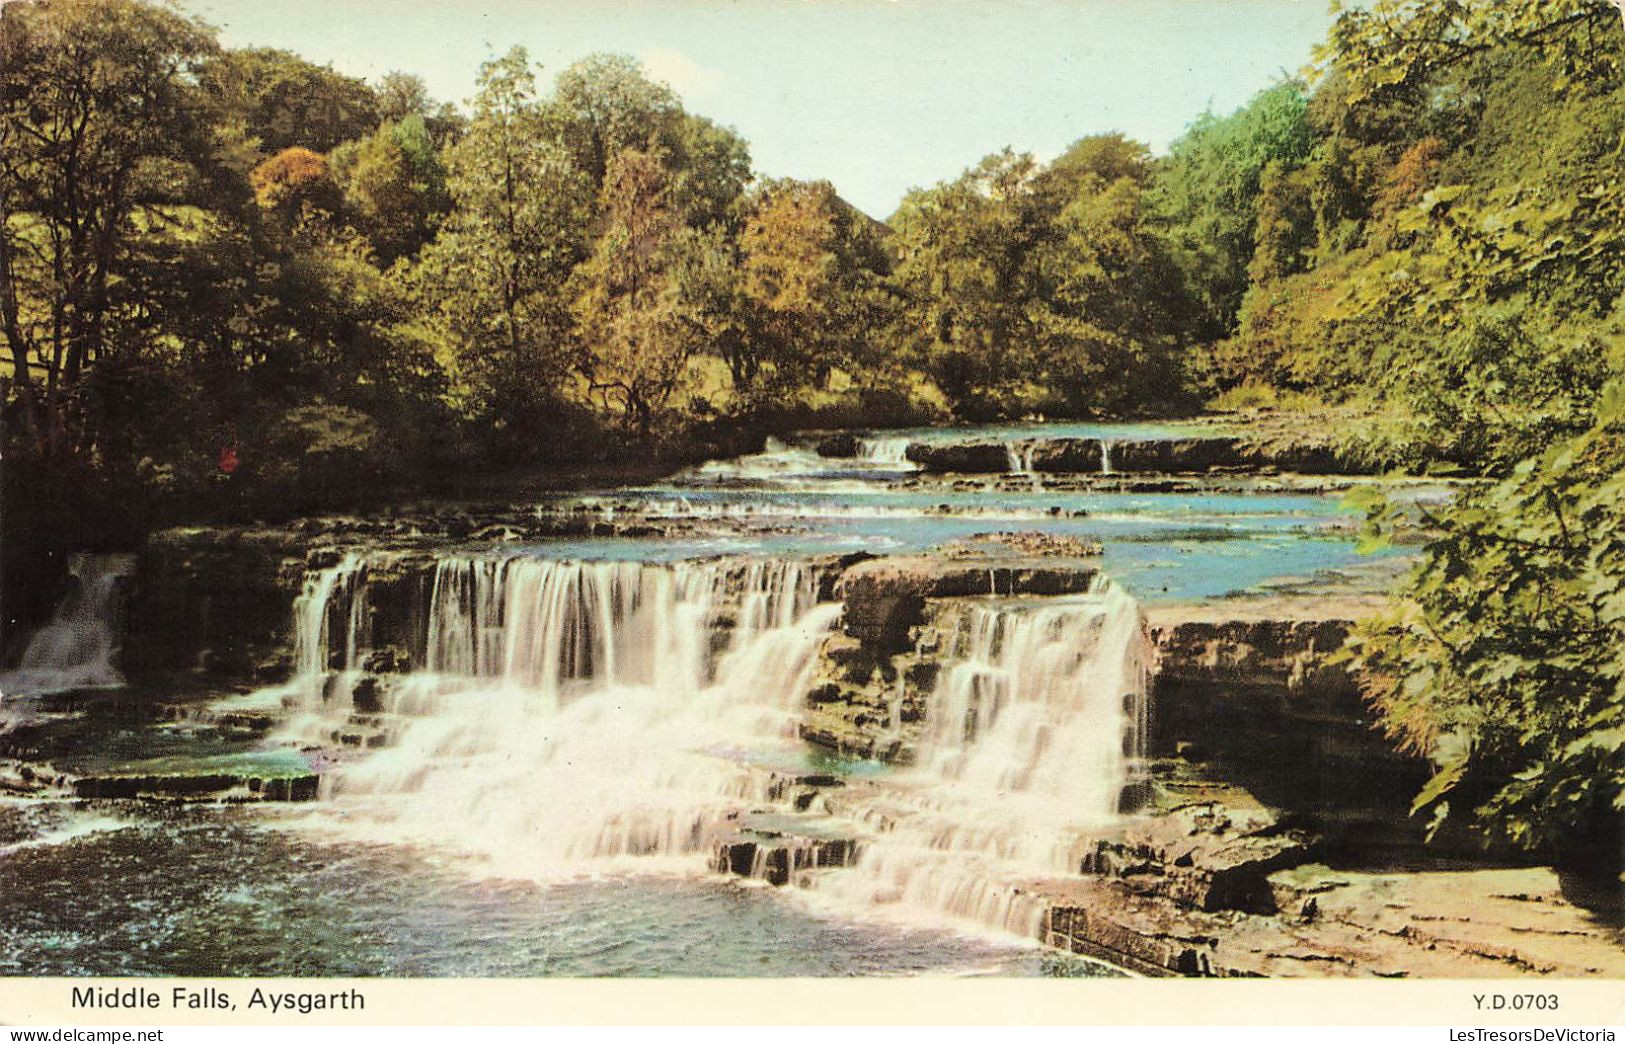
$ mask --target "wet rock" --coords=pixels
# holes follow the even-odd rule
[[[1003,442],[979,441],[951,443],[910,443],[905,452],[906,459],[919,465],[924,471],[939,473],[1003,474],[1009,470],[1010,456],[1006,446]]]
[[[1048,473],[1095,473],[1102,470],[1103,458],[1102,444],[1099,439],[1065,438],[1037,440],[1034,444],[1029,457],[1033,471]]]
[[[1256,471],[1275,470],[1307,474],[1344,474],[1359,471],[1340,460],[1328,447],[1293,445],[1278,446],[1257,444],[1243,438],[1228,436],[1208,436],[1166,440],[1138,440],[1114,443],[1111,449],[1111,464],[1114,471],[1179,473],[1231,469]]]
[[[820,456],[828,458],[852,458],[858,455],[858,439],[853,433],[841,432],[822,437],[815,444],[815,452]]]
[[[1098,572],[1098,564],[1086,560],[1012,559],[965,560],[923,555],[919,556],[892,556],[862,562],[845,571],[838,588],[846,603],[845,624],[847,633],[865,642],[894,649],[908,645],[909,629],[921,622],[926,599],[989,594],[1011,595],[1024,594],[1049,595],[1087,592]]]
[[[717,872],[761,880],[778,887],[789,884],[797,873],[810,870],[838,868],[851,865],[856,855],[856,843],[847,839],[797,838],[764,839],[728,840],[718,845],[712,864]]]

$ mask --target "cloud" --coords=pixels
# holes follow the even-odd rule
[[[716,91],[724,81],[724,75],[720,72],[701,65],[680,51],[659,47],[649,47],[640,52],[639,57],[651,78],[666,82],[685,98],[705,96]]]

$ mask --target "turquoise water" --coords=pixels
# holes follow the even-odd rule
[[[766,888],[707,876],[629,873],[547,883],[481,877],[432,853],[395,845],[326,844],[276,826],[290,810],[196,807],[165,812],[110,805],[77,807],[0,800],[0,975],[627,977],[933,975],[1094,976],[1115,974],[1104,965],[1003,941],[934,929],[827,916]],[[26,837],[49,839],[46,844],[17,843]]]
[[[535,553],[577,558],[676,559],[718,554],[803,555],[864,551],[880,554],[924,551],[946,542],[993,531],[1019,530],[1098,540],[1104,545],[1104,569],[1139,597],[1148,600],[1205,598],[1245,592],[1277,579],[1359,567],[1372,559],[1354,548],[1358,517],[1337,495],[1202,493],[1150,494],[1043,490],[970,490],[879,481],[858,484],[843,476],[836,491],[823,490],[818,479],[802,479],[802,489],[717,489],[673,486],[649,487],[586,500],[589,504],[626,513],[694,520],[726,520],[729,531],[702,538],[562,540],[535,545]],[[575,497],[556,506],[581,503]],[[1377,557],[1399,554],[1390,548]]]

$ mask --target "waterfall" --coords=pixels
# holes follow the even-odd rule
[[[1044,907],[1025,885],[1041,879],[1075,875],[1093,834],[1113,822],[1134,761],[1144,752],[1151,647],[1137,603],[1121,589],[1102,579],[1089,594],[1028,602],[970,600],[947,609],[939,624],[945,661],[934,686],[914,768],[844,812],[857,820],[885,826],[860,842],[855,868],[808,880],[811,887],[855,900],[923,908],[1032,937]]]
[[[795,752],[797,716],[820,643],[839,614],[839,605],[818,602],[818,572],[806,563],[740,559],[667,564],[457,556],[438,561],[428,591],[419,669],[388,680],[378,712],[362,714],[329,696],[324,719],[329,729],[362,722],[387,731],[381,749],[339,765],[324,777],[324,795],[359,829],[375,830],[380,839],[418,841],[479,856],[500,872],[534,877],[613,857],[710,855],[739,812],[768,800],[772,775],[757,762]],[[321,619],[309,604],[295,611],[301,648],[338,642],[317,638],[316,629],[345,616],[336,603]],[[318,575],[306,582],[312,599],[344,590],[340,580]],[[365,570],[357,570],[358,590],[350,599],[364,596]]]
[[[69,560],[70,588],[57,608],[53,619],[30,638],[17,669],[0,675],[0,696],[38,695],[81,688],[118,686],[124,682],[116,664],[122,638],[122,587],[133,571],[134,556],[125,554],[76,554]]]
[[[598,870],[635,856],[643,867],[674,859],[690,872],[707,863],[753,809],[795,814],[776,787],[775,766],[799,764],[796,731],[821,644],[841,614],[839,605],[819,602],[818,570],[802,562],[744,558],[667,563],[457,555],[439,559],[425,583],[415,670],[386,678],[364,712],[352,704],[349,685],[308,685],[320,731],[375,730],[366,756],[340,756],[323,778],[323,804],[350,835],[464,853],[498,874],[533,877]],[[782,843],[790,879],[839,903],[951,917],[1033,937],[1045,904],[1033,884],[1077,875],[1084,853],[1117,815],[1122,792],[1144,745],[1147,682],[1152,653],[1138,604],[1103,578],[1085,595],[1025,599],[994,595],[946,600],[937,609],[933,640],[941,659],[912,768],[821,796],[837,835],[856,839],[856,855],[845,868],[823,867],[792,825]],[[368,652],[367,562],[351,557],[311,573],[295,606],[296,650],[302,678],[352,678]],[[889,730],[901,730],[901,678],[885,711]]]
[[[1113,447],[1113,439],[1103,438],[1099,440],[1101,450],[1102,472],[1103,475],[1109,475],[1113,474],[1111,462],[1111,451]]]
[[[866,437],[857,439],[857,455],[867,461],[880,464],[899,465],[908,463],[906,453],[910,442],[909,438],[893,437]]]
[[[1009,474],[1026,477],[1035,492],[1042,491],[1043,487],[1042,477],[1034,470],[1033,461],[1039,444],[1036,440],[1010,442],[1006,444],[1007,465],[1006,469]]]

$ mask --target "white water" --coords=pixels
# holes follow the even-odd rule
[[[1036,441],[1015,441],[1006,444],[1007,464],[1007,472],[1013,475],[1026,477],[1034,492],[1041,492],[1043,488],[1042,476],[1034,470],[1033,460],[1039,445]]]
[[[879,464],[896,465],[905,465],[909,463],[906,456],[906,452],[911,440],[905,437],[869,437],[857,439],[858,455],[861,459]]]
[[[824,457],[808,446],[787,444],[775,438],[767,438],[763,452],[726,460],[711,461],[690,469],[674,478],[676,484],[710,486],[716,484],[773,485],[791,488],[832,490],[843,475],[853,480],[852,490],[871,488],[875,473],[903,475],[918,470],[918,465],[906,459],[906,451],[911,440],[905,438],[878,436],[857,440],[857,456],[850,458]]]
[[[739,559],[663,564],[463,556],[440,560],[429,586],[419,669],[390,683],[379,714],[357,713],[346,685],[320,684],[324,675],[346,680],[366,647],[366,564],[353,558],[310,577],[295,612],[305,691],[319,694],[301,736],[381,728],[384,748],[334,767],[324,777],[322,827],[373,840],[414,842],[474,856],[493,873],[544,878],[612,866],[631,856],[698,870],[746,811],[777,808],[766,763],[781,763],[798,752],[796,732],[819,646],[839,616],[839,605],[818,602],[817,574],[799,562]],[[1026,601],[991,597],[949,604],[937,622],[943,660],[913,768],[825,795],[841,824],[830,835],[857,838],[858,862],[845,869],[815,869],[812,847],[791,839],[796,883],[841,906],[956,919],[1032,938],[1045,908],[1033,885],[1077,875],[1083,852],[1117,814],[1119,798],[1143,739],[1149,646],[1138,605],[1120,589],[1103,580],[1087,595]],[[902,728],[894,705],[888,730]]]
[[[68,563],[72,584],[51,621],[31,637],[17,669],[0,675],[0,694],[9,697],[46,694],[74,689],[118,686],[124,682],[116,664],[122,638],[121,583],[132,574],[134,556],[122,554],[76,554]]]
[[[1036,935],[1044,905],[1033,884],[1074,875],[1093,837],[1113,822],[1132,763],[1144,747],[1146,697],[1152,650],[1137,603],[1122,590],[1103,580],[1089,595],[1021,603],[997,599],[956,609],[941,623],[946,661],[933,691],[914,769],[873,795],[857,799],[847,813],[868,822],[875,832],[859,844],[860,859],[854,869],[808,879],[812,887],[851,899],[924,908],[1029,937]]]
[[[396,680],[385,696],[382,715],[357,715],[330,687],[322,721],[329,730],[378,719],[388,734],[388,747],[327,773],[324,794],[352,834],[421,842],[478,856],[496,873],[534,877],[576,872],[595,861],[632,856],[709,856],[734,815],[766,800],[771,777],[752,760],[793,751],[797,710],[807,688],[815,651],[838,614],[838,606],[816,603],[817,575],[803,563],[741,560],[669,565],[459,557],[442,560],[432,580],[423,668]],[[315,629],[318,614],[306,607],[298,622]]]
[[[1113,470],[1111,462],[1111,451],[1115,441],[1106,437],[1099,440],[1101,449],[1102,471],[1102,475],[1109,475],[1113,474]]]

